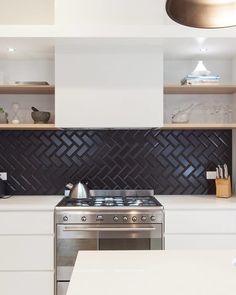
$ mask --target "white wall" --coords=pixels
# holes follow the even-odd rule
[[[6,60],[0,60],[0,70],[3,74],[3,84],[11,84],[17,81],[46,81],[50,83],[50,84],[54,84],[54,60],[37,59],[33,60],[11,59]]]
[[[74,24],[87,25],[91,25],[95,24],[100,25],[104,25],[108,24],[113,25],[155,25],[163,23],[165,12],[165,0],[90,0],[70,0],[68,6],[68,0],[56,0],[55,5],[55,23],[60,25],[65,24],[69,25]]]
[[[40,24],[44,25],[47,24],[49,25],[54,23],[54,0],[0,0],[0,25],[30,25],[34,24],[35,25]]]

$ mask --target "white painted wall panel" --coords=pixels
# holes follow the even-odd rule
[[[140,24],[141,25],[150,25],[162,24],[165,17],[165,0],[116,0],[70,0],[70,5],[68,5],[68,0],[57,0],[55,3],[55,20],[56,24],[74,24],[74,25],[78,24],[82,25],[89,24],[109,24],[132,25]]]
[[[0,5],[1,3],[0,16],[0,25],[37,25],[54,24],[54,0],[39,0],[41,1],[35,0],[1,0]]]

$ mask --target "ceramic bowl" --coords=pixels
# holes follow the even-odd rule
[[[50,112],[36,111],[35,111],[31,113],[32,119],[33,119],[35,124],[47,124],[50,118]]]

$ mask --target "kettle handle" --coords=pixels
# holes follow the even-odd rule
[[[66,183],[66,188],[70,189],[71,190],[72,189],[74,185],[72,183],[68,183],[67,185]]]

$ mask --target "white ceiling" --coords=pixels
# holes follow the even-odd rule
[[[54,57],[54,40],[49,38],[0,38],[0,59],[53,59]],[[15,52],[10,52],[9,53],[8,48],[15,48]]]

